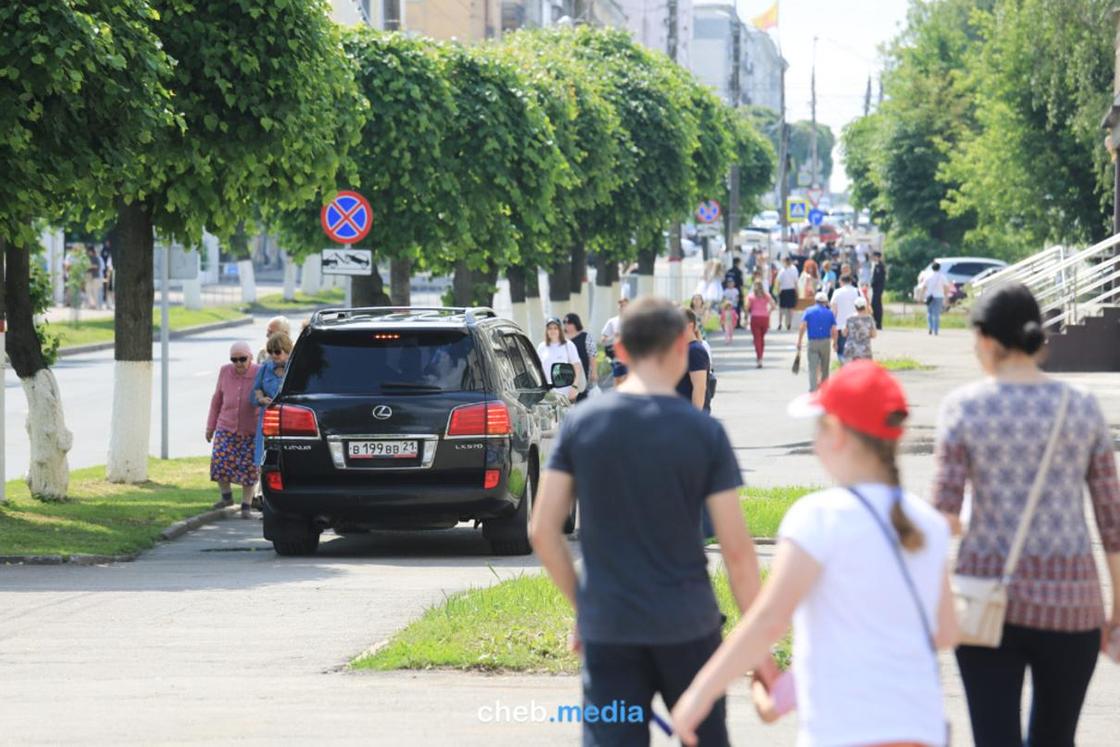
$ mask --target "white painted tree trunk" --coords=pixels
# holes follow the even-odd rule
[[[544,313],[540,297],[529,296],[526,301],[527,315],[526,323],[523,329],[530,340],[535,344],[543,338],[544,334]]]
[[[305,294],[312,295],[317,295],[321,290],[322,281],[321,264],[321,254],[312,254],[305,259],[302,265],[302,278],[301,289]]]
[[[47,500],[62,500],[67,496],[69,477],[67,454],[73,443],[72,433],[66,428],[63,409],[56,379],[50,369],[41,369],[32,377],[20,379],[28,404],[28,414],[26,424],[30,445],[30,464],[27,480],[31,495]]]
[[[201,277],[196,277],[195,279],[182,280],[183,301],[185,308],[192,310],[199,310],[203,308],[202,295],[202,284]]]
[[[688,302],[683,285],[683,274],[682,262],[678,260],[673,262],[672,258],[669,263],[669,283],[671,299],[677,302]]]
[[[653,275],[638,274],[637,292],[638,298],[645,298],[654,296],[654,279]],[[679,299],[671,299],[675,301]]]
[[[241,289],[241,299],[243,303],[253,303],[257,300],[256,291],[255,273],[251,260],[238,260],[238,273]]]
[[[570,311],[571,307],[570,300],[566,301],[558,301],[554,300],[550,302],[551,304],[551,312],[550,316],[562,319]]]
[[[527,303],[523,302],[512,303],[512,321],[523,330],[526,330],[528,326],[528,310]]]
[[[114,361],[114,386],[107,471],[107,481],[118,483],[139,483],[147,480],[147,465],[151,419],[152,361]]]
[[[282,260],[284,264],[283,279],[283,300],[288,301],[294,301],[296,290],[296,265],[290,256],[286,252],[282,252]]]
[[[577,290],[571,297],[571,311],[578,315],[585,325],[589,322],[590,316],[588,289],[588,284],[584,281]]]
[[[616,308],[611,287],[593,285],[593,305],[591,321],[589,327],[590,333],[598,343],[604,325],[613,314],[612,310]]]
[[[610,305],[611,309],[615,309],[619,300],[622,296],[622,285],[620,281],[616,281],[611,286],[611,303]]]

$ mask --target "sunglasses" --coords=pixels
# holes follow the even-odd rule
[[[268,354],[272,356],[276,356],[284,354],[284,351],[280,350],[281,351],[268,351]]]
[[[234,364],[247,362],[249,359],[248,357],[240,356],[238,357],[231,357],[230,360]]]

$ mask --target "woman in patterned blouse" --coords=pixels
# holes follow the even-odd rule
[[[959,646],[956,656],[968,700],[974,740],[978,746],[1023,744],[1020,723],[1021,692],[1026,668],[1031,670],[1033,697],[1028,728],[1029,745],[1073,745],[1080,710],[1103,643],[1120,622],[1120,489],[1109,428],[1094,395],[1043,375],[1035,359],[1044,342],[1039,306],[1025,285],[1005,284],[982,295],[972,313],[977,357],[988,378],[952,392],[941,405],[936,451],[937,468],[933,492],[937,507],[948,515],[957,530],[966,483],[971,484],[971,517],[958,553],[956,573],[991,578],[1000,575],[1055,420],[1062,392],[1069,390],[1068,408],[1020,560],[1008,588],[1008,605],[1001,647]],[[1088,487],[1114,590],[1107,618],[1084,511],[1084,490]]]

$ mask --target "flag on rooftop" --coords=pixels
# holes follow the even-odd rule
[[[761,30],[769,30],[778,26],[778,2],[776,1],[765,11],[751,20],[751,24],[755,27]]]

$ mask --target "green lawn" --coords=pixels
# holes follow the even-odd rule
[[[149,482],[137,486],[106,483],[104,466],[75,470],[71,473],[70,496],[65,502],[42,502],[30,496],[26,483],[21,480],[9,480],[6,487],[8,502],[0,505],[0,555],[47,554],[88,554],[109,555],[131,553],[152,547],[161,531],[174,522],[204,512],[218,497],[217,488],[209,479],[209,457],[149,461]]]
[[[926,313],[923,307],[915,304],[913,312],[906,313],[886,312],[883,320],[884,328],[923,329],[927,328],[927,320]],[[940,322],[943,329],[967,329],[969,325],[967,314],[963,311],[953,310],[942,314]]]
[[[923,363],[915,359],[908,357],[889,357],[891,358],[876,359],[876,362],[885,369],[892,372],[917,371],[925,371],[934,370],[935,366]],[[833,371],[839,370],[840,366],[839,361],[833,360],[831,367]]]
[[[799,498],[822,488],[810,486],[785,486],[774,488],[747,487],[740,490],[742,497],[741,502],[744,518],[753,537],[773,538],[777,536],[779,525],[789,507]]]
[[[443,668],[485,671],[526,671],[558,674],[579,672],[579,659],[568,651],[568,636],[572,628],[574,613],[546,574],[520,575],[488,588],[456,593],[431,608],[401,631],[385,646],[374,653],[358,657],[350,664],[354,669],[386,670]],[[719,572],[713,581],[717,599],[728,620],[724,628],[725,635],[740,617],[724,572]],[[778,660],[784,666],[789,662],[789,636],[780,643]]]
[[[50,324],[46,329],[60,337],[60,348],[113,341],[114,337],[114,319],[109,318],[85,321],[77,325],[67,322]],[[246,315],[244,311],[236,306],[207,307],[200,310],[192,310],[179,306],[174,306],[169,309],[170,329],[176,331],[191,327],[240,319]],[[153,332],[159,329],[160,309],[153,309]]]
[[[293,300],[284,300],[281,294],[272,294],[259,297],[256,302],[243,308],[251,312],[260,313],[294,311],[303,311],[318,306],[340,303],[344,302],[344,289],[332,288],[313,295],[297,291]]]

